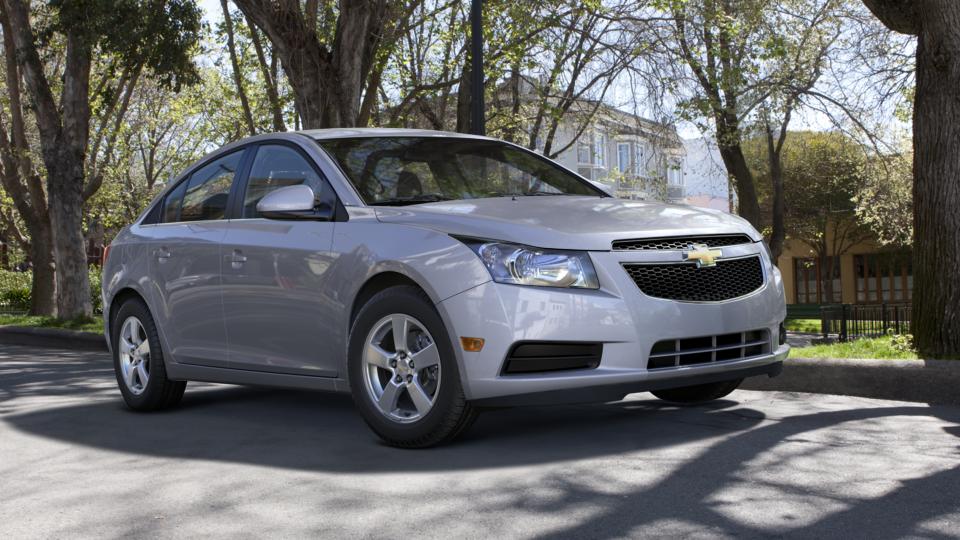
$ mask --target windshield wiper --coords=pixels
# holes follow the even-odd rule
[[[522,193],[522,195],[527,196],[560,196],[571,195],[573,194],[562,192],[544,192],[539,191],[535,192],[530,192]]]
[[[454,198],[439,194],[424,194],[407,197],[399,197],[381,200],[370,204],[372,205],[395,206],[401,206],[425,203],[454,200]]]

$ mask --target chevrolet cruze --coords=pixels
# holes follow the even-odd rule
[[[777,375],[788,352],[783,332],[785,305],[781,279],[758,232],[738,217],[712,210],[614,198],[560,165],[515,145],[484,137],[418,130],[342,129],[263,135],[239,141],[210,154],[176,178],[134,223],[118,234],[105,257],[103,288],[105,328],[122,397],[130,408],[147,412],[177,405],[189,380],[350,392],[363,419],[388,444],[418,448],[448,441],[468,427],[483,407],[619,400],[628,393],[647,391],[670,402],[691,403],[724,397],[747,376]]]

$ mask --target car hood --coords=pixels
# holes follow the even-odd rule
[[[673,236],[743,233],[758,241],[761,237],[744,219],[721,211],[694,207],[653,202],[582,196],[517,196],[451,201],[399,207],[375,207],[378,220],[387,223],[399,223],[425,227],[455,235],[507,241],[545,248],[588,250],[609,250],[613,240]]]

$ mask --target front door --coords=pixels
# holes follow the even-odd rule
[[[293,147],[279,144],[262,144],[256,151],[244,189],[238,190],[238,197],[242,197],[237,219],[231,219],[223,244],[222,259],[225,319],[232,368],[329,377],[338,376],[336,365],[337,355],[330,346],[338,329],[332,327],[333,311],[339,307],[324,294],[330,264],[334,222],[265,219],[257,214],[256,205],[270,191],[286,186],[304,184],[313,188],[319,202],[335,203],[335,195],[306,157]]]

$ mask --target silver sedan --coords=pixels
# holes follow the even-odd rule
[[[747,376],[776,375],[788,351],[781,326],[785,313],[783,285],[758,232],[738,217],[712,210],[614,198],[558,164],[512,144],[488,138],[419,130],[341,129],[265,135],[242,140],[215,151],[174,179],[134,223],[119,233],[104,256],[103,291],[105,326],[123,399],[133,410],[152,411],[177,405],[189,380],[304,388],[351,393],[362,417],[381,438],[396,446],[425,447],[448,441],[468,427],[482,407],[618,400],[631,392],[648,391],[673,402],[695,402],[725,397]]]

